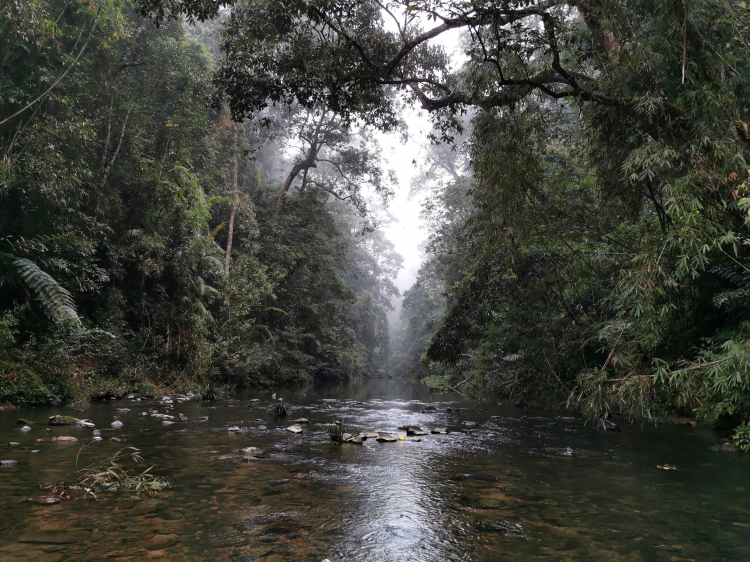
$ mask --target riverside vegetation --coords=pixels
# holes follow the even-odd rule
[[[747,5],[738,0],[704,2],[551,0],[504,2],[304,0],[262,1],[143,0],[138,3],[41,1],[5,4],[0,39],[3,48],[0,258],[4,397],[33,401],[88,395],[114,381],[126,386],[146,381],[179,388],[216,379],[264,384],[374,373],[389,361],[390,370],[411,371],[434,387],[547,404],[567,404],[592,417],[618,413],[645,420],[682,412],[712,423],[738,424],[750,417],[749,218],[750,80]],[[414,102],[430,113],[435,130],[425,179],[413,188],[426,194],[424,215],[432,229],[417,283],[405,293],[402,320],[389,347],[386,316],[400,259],[375,227],[371,194],[386,202],[392,190],[368,131],[400,129],[402,104]],[[451,31],[463,58],[456,64],[438,41]]]

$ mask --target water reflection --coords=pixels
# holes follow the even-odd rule
[[[298,406],[291,417],[308,417],[312,423],[302,436],[284,431],[291,422],[275,419],[268,410],[271,391],[245,393],[212,406],[191,402],[173,407],[170,414],[184,413],[191,421],[164,427],[158,419],[140,415],[154,405],[118,402],[93,404],[83,413],[65,409],[24,410],[21,416],[37,422],[30,433],[19,432],[14,413],[0,413],[0,442],[19,442],[2,456],[20,461],[18,466],[0,470],[0,560],[139,559],[146,556],[173,560],[349,560],[386,561],[578,559],[636,560],[747,559],[750,555],[747,456],[715,453],[707,449],[718,437],[706,429],[677,427],[644,429],[627,426],[621,434],[598,433],[565,415],[466,402],[457,396],[432,397],[423,389],[404,388],[402,381],[381,380],[343,386],[278,391],[278,395]],[[55,505],[40,505],[26,500],[42,495],[38,483],[60,479],[75,467],[109,455],[124,445],[135,445],[176,487],[145,503],[112,494],[101,501],[70,501]],[[331,446],[324,424],[342,418],[349,432],[373,429],[396,435],[398,426],[449,427],[453,432],[386,444],[368,440],[361,445]],[[58,413],[90,418],[101,428],[108,428],[114,414],[126,424],[118,431],[103,430],[104,441],[87,445],[92,431],[67,427],[46,428],[46,417]],[[236,450],[251,445],[263,449],[265,459],[242,463]],[[79,437],[74,445],[50,441],[61,434]],[[661,471],[656,464],[676,464],[680,471]],[[245,435],[226,431],[232,425],[248,429]],[[420,413],[428,405],[436,405],[438,413]],[[193,421],[207,414],[209,422]],[[114,412],[125,405],[130,413]]]

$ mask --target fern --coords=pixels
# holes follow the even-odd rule
[[[19,276],[29,290],[35,294],[48,316],[58,322],[63,323],[72,321],[76,324],[81,323],[78,315],[72,295],[52,277],[32,261],[25,258],[16,258],[11,262],[18,271]]]

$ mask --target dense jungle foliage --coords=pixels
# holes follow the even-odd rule
[[[390,185],[371,143],[364,147],[358,127],[343,128],[333,113],[299,106],[265,112],[241,123],[232,122],[223,107],[209,108],[218,25],[187,28],[176,19],[157,27],[128,1],[10,0],[0,10],[0,401],[36,403],[59,399],[85,399],[102,393],[163,388],[194,389],[213,380],[237,384],[288,384],[323,378],[344,378],[378,373],[388,354],[387,312],[397,291],[391,281],[402,261],[375,226],[362,191],[388,198]],[[290,174],[301,160],[309,163],[302,181]]]
[[[431,232],[418,282],[407,293],[391,365],[416,371],[432,385],[521,400],[574,406],[593,416],[624,412],[641,419],[684,410],[709,421],[750,418],[749,248],[750,48],[748,6],[741,0],[553,0],[495,1],[409,0],[140,0],[140,19],[115,2],[6,3],[2,32],[2,202],[3,340],[10,354],[5,371],[74,382],[59,373],[113,368],[126,379],[157,370],[171,383],[229,374],[271,381],[365,368],[386,355],[383,312],[395,290],[385,279],[399,262],[381,255],[364,193],[389,195],[388,176],[373,162],[378,151],[364,140],[366,127],[398,130],[403,104],[415,103],[433,117],[436,165],[422,187]],[[274,184],[252,160],[241,158],[237,191],[230,178],[235,154],[293,138],[298,156]],[[221,27],[221,39],[211,46],[216,62],[185,38],[179,23],[211,20]],[[232,208],[238,215],[230,274],[221,267]],[[451,33],[460,40],[453,59],[440,41]],[[222,121],[224,106],[242,129]],[[319,157],[321,146],[337,156]],[[200,105],[210,95],[212,111]]]

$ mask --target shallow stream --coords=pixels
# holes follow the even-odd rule
[[[246,391],[213,403],[188,402],[158,411],[189,419],[169,426],[145,413],[159,402],[120,400],[93,403],[81,413],[69,407],[24,409],[0,413],[0,459],[18,460],[18,465],[0,469],[0,560],[253,560],[299,562],[343,561],[658,560],[750,560],[750,455],[715,452],[708,448],[724,436],[700,426],[640,427],[621,422],[622,433],[599,432],[568,413],[522,409],[494,403],[470,402],[457,395],[435,396],[397,380],[378,380],[339,386],[276,391],[296,408],[286,421],[270,414],[271,391]],[[61,480],[78,468],[105,458],[126,446],[138,447],[152,471],[170,480],[172,487],[145,501],[110,492],[96,500],[73,499],[49,505],[33,501],[47,494],[39,485]],[[347,431],[373,430],[404,435],[397,426],[447,427],[451,433],[389,443],[332,445],[325,426],[342,419]],[[46,426],[46,420],[56,413],[91,419],[102,431],[102,441],[92,442],[92,429]],[[243,463],[238,449],[259,446],[265,458]],[[311,421],[298,436],[284,430],[299,416]],[[15,421],[21,417],[35,422],[31,431],[22,432]],[[76,436],[76,443],[52,441],[54,436]],[[125,424],[120,429],[108,429],[115,415]],[[229,426],[244,428],[245,433],[226,431]],[[431,405],[438,413],[420,413]],[[667,463],[677,470],[656,468]]]

